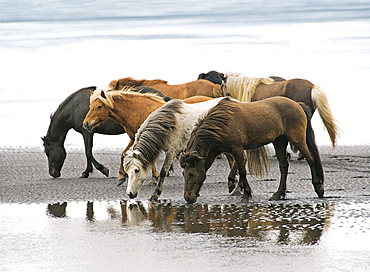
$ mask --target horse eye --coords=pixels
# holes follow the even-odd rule
[[[139,169],[135,169],[135,173],[138,173],[140,170]]]
[[[96,108],[101,109],[103,107],[100,105]]]
[[[194,176],[194,173],[189,173],[189,176],[192,177]]]

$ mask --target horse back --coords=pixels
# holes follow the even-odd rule
[[[276,96],[283,96],[291,99],[297,102],[302,102],[308,106],[311,109],[312,113],[314,108],[313,105],[311,95],[311,91],[314,85],[310,81],[303,79],[292,79],[285,81],[279,81],[268,85],[264,84],[259,84],[256,89],[255,93],[252,98],[252,101],[257,101],[265,99]]]
[[[230,129],[229,135],[235,138],[233,141],[239,141],[244,142],[247,149],[256,148],[274,141],[279,135],[286,135],[288,130],[302,128],[300,129],[305,129],[307,122],[306,116],[301,106],[292,100],[281,96],[277,96],[263,100],[250,103],[243,103],[231,101],[229,102],[235,104],[230,124],[228,125]],[[232,131],[242,131],[245,133],[236,133]]]

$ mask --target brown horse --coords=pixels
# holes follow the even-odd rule
[[[272,142],[274,146],[279,165],[281,177],[278,191],[274,193],[271,199],[276,200],[284,198],[286,193],[286,182],[289,164],[287,159],[286,148],[289,140],[305,156],[311,170],[312,182],[317,195],[322,198],[324,194],[323,181],[324,181],[323,170],[310,121],[310,112],[303,103],[299,104],[285,97],[275,97],[256,102],[242,103],[232,99],[224,99],[211,109],[207,115],[199,121],[192,133],[185,152],[181,155],[180,160],[185,180],[184,197],[188,203],[196,202],[201,187],[206,177],[206,172],[212,164],[215,158],[222,152],[233,154],[240,176],[239,185],[243,190],[242,199],[247,200],[251,198],[252,194],[246,176],[244,150],[250,150],[257,149]],[[259,168],[263,168],[265,160],[248,161],[248,165],[255,162]]]
[[[257,101],[276,96],[285,96],[297,102],[302,102],[309,107],[311,114],[317,109],[331,140],[332,146],[335,147],[339,130],[335,122],[329,106],[327,98],[323,90],[309,81],[304,79],[294,79],[283,81],[279,78],[273,77],[263,79],[246,77],[240,74],[234,73],[229,73],[223,74],[215,71],[211,71],[207,73],[198,76],[213,82],[223,82],[222,88],[225,95],[229,95],[234,98],[242,102],[250,102]]]
[[[151,93],[139,93],[130,91],[130,87],[120,91],[96,91],[91,93],[90,102],[90,108],[83,122],[83,126],[87,131],[92,131],[109,117],[110,117],[125,128],[125,130],[130,139],[130,142],[123,152],[121,158],[119,177],[120,183],[124,183],[126,176],[122,166],[123,159],[123,155],[132,145],[134,141],[136,131],[149,115],[152,112],[166,103],[163,98]],[[183,101],[187,103],[196,103],[212,99],[213,98],[202,96],[195,96]],[[154,164],[152,167],[153,177],[151,183],[155,184],[158,177],[158,173]]]
[[[183,84],[175,85],[169,85],[166,81],[158,79],[152,80],[136,80],[130,77],[120,79],[111,81],[108,88],[112,90],[120,90],[125,87],[129,86],[132,87],[143,86],[147,86],[152,87],[160,91],[167,96],[171,97],[173,99],[185,99],[194,96],[222,97],[221,86],[213,83],[207,80],[198,80]]]

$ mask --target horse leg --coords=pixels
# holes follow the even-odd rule
[[[130,139],[129,143],[123,151],[121,155],[120,161],[119,172],[118,178],[119,182],[117,185],[117,186],[121,185],[126,181],[127,177],[127,175],[124,169],[123,164],[124,159],[125,155],[126,152],[130,149],[134,142],[134,140],[132,139]]]
[[[109,176],[109,170],[103,166],[103,165],[96,161],[92,154],[93,142],[93,133],[84,132],[83,135],[84,142],[85,148],[85,154],[87,158],[87,166],[86,170],[82,173],[81,178],[87,178],[92,171],[92,164],[94,165],[97,170],[98,170],[106,176]]]
[[[286,136],[281,136],[276,139],[273,143],[275,150],[276,155],[279,163],[280,175],[280,182],[278,190],[274,193],[270,199],[271,200],[277,200],[284,199],[286,194],[286,183],[288,172],[289,164],[286,151],[288,143],[288,140]]]
[[[150,198],[150,201],[157,201],[161,193],[162,193],[164,180],[167,175],[170,168],[175,157],[176,157],[176,153],[174,152],[168,151],[166,154],[166,156],[162,167],[160,171],[159,180],[157,185],[153,193]]]
[[[317,149],[317,146],[313,152],[316,152],[316,156],[313,156],[313,155],[310,149],[305,142],[302,145],[296,144],[296,146],[301,153],[303,154],[306,159],[306,160],[309,165],[311,171],[312,181],[313,187],[319,198],[323,198],[324,193],[323,180],[323,173],[321,179],[319,173],[318,175],[318,171],[322,173],[323,172],[321,164],[321,162],[317,162],[316,160],[320,160]]]
[[[228,161],[230,167],[230,171],[228,177],[228,189],[230,194],[233,190],[234,190],[236,186],[235,185],[237,182],[236,173],[237,175],[237,167],[232,156],[233,155],[227,154],[229,153],[224,153]]]
[[[152,178],[149,183],[149,185],[155,186],[157,185],[157,181],[159,176],[158,172],[156,168],[156,164],[153,164],[152,167]]]
[[[235,150],[234,148],[233,156],[235,160],[235,163],[239,172],[239,187],[240,185],[243,191],[242,197],[242,201],[249,201],[252,197],[251,189],[247,181],[246,175],[247,175],[246,169],[245,166],[245,160],[244,151],[243,148]]]

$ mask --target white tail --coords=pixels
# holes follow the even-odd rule
[[[317,86],[313,86],[311,93],[311,96],[313,103],[314,108],[317,109],[319,114],[330,137],[332,144],[333,148],[334,147],[336,146],[337,137],[339,132],[339,129],[335,122],[335,121],[330,109],[327,98],[325,94],[321,88]]]

